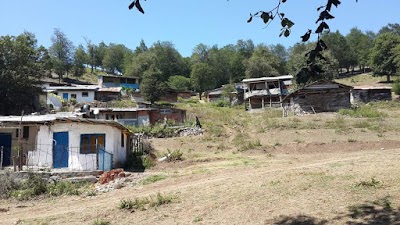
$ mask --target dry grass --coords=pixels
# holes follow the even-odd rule
[[[370,118],[358,118],[330,113],[300,117],[281,118],[277,112],[249,113],[239,109],[209,107],[201,104],[187,105],[189,119],[198,116],[207,132],[202,136],[161,139],[152,139],[152,144],[158,152],[164,153],[171,149],[180,149],[185,159],[181,161],[158,163],[151,172],[162,172],[163,178],[151,177],[146,185],[138,185],[87,198],[83,196],[63,197],[62,201],[58,199],[52,202],[40,200],[25,208],[16,208],[18,202],[0,202],[0,208],[10,208],[7,214],[3,214],[1,223],[11,224],[21,218],[21,224],[29,224],[38,219],[52,218],[48,224],[88,224],[99,217],[116,224],[129,224],[133,221],[138,224],[335,224],[378,224],[389,220],[386,224],[393,224],[399,219],[400,195],[400,142],[398,138],[400,130],[399,105],[394,103],[380,103],[371,105],[384,113],[386,117]],[[179,201],[154,208],[147,202],[144,211],[140,210],[130,213],[116,208],[121,199],[145,199],[158,193],[175,193],[179,195]],[[246,147],[246,151],[240,151],[240,146],[247,146],[246,142],[258,143],[254,146]]]

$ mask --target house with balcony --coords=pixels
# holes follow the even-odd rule
[[[244,99],[246,106],[247,110],[261,109],[275,107],[282,107],[282,100],[287,96],[292,85],[293,75],[286,75],[284,76],[272,77],[267,77],[244,79],[242,82],[245,88],[244,93]]]
[[[139,78],[137,77],[128,77],[112,75],[99,75],[98,78],[98,83],[100,87],[105,88],[113,88],[118,87],[131,88],[137,90],[139,89]]]

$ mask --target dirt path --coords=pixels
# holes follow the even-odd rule
[[[14,224],[18,221],[31,221],[36,219],[45,218],[55,224],[68,221],[68,224],[89,224],[97,215],[106,216],[111,213],[115,213],[118,202],[123,198],[131,198],[153,194],[160,192],[164,193],[175,192],[183,192],[183,193],[205,188],[214,188],[221,184],[234,181],[241,182],[245,182],[272,174],[277,174],[289,171],[294,171],[309,168],[314,168],[323,167],[329,164],[348,162],[354,162],[362,160],[371,160],[384,153],[395,151],[396,150],[388,150],[384,152],[380,151],[371,151],[355,152],[344,154],[332,154],[320,155],[288,164],[283,164],[273,168],[266,166],[256,167],[250,166],[246,167],[221,169],[209,174],[200,174],[171,178],[154,184],[143,186],[127,187],[122,189],[102,194],[92,197],[81,197],[77,196],[52,199],[39,200],[35,202],[0,202],[0,208],[8,208],[10,211],[0,213],[0,224]],[[22,222],[18,224],[30,224]],[[280,155],[276,157],[280,160]]]

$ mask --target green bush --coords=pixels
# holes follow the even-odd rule
[[[156,162],[148,155],[143,155],[145,156],[141,156],[142,160],[143,167],[146,169],[148,169],[155,166],[156,164]]]
[[[392,87],[392,91],[397,95],[400,95],[400,81],[396,81],[393,85]]]
[[[178,149],[172,151],[168,149],[167,151],[168,151],[165,155],[165,156],[167,159],[167,161],[178,161],[183,160],[182,155],[183,157],[183,153]]]
[[[143,211],[153,207],[157,207],[166,204],[172,203],[175,198],[176,200],[177,196],[173,195],[162,195],[162,194],[158,192],[156,196],[144,197],[138,197],[132,200],[133,199],[123,199],[119,202],[118,207],[119,209],[136,210],[141,210]]]
[[[211,104],[212,106],[219,107],[230,107],[231,105],[229,101],[225,100],[219,100],[215,102],[212,102]]]
[[[147,177],[143,180],[142,179],[141,184],[145,185],[157,182],[158,181],[166,179],[168,177],[165,175],[162,174],[158,175],[154,175]]]
[[[9,173],[5,173],[0,175],[0,199],[4,199],[10,197],[11,192],[16,189],[17,189],[17,185],[11,177]]]
[[[375,108],[370,105],[363,105],[358,107],[350,109],[343,109],[339,110],[339,114],[343,115],[347,115],[352,117],[361,118],[379,118],[384,117],[387,115],[384,113],[379,111]]]

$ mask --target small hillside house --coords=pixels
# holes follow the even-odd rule
[[[289,94],[289,89],[291,88],[293,76],[289,75],[273,77],[267,77],[244,79],[243,82],[246,88],[244,94],[244,98],[246,106],[249,110],[266,108],[273,107],[282,107],[281,101]]]
[[[123,125],[136,126],[147,126],[154,125],[157,123],[163,123],[165,119],[174,121],[176,123],[183,123],[186,118],[186,111],[179,109],[167,107],[162,107],[160,108],[91,108],[90,117],[97,119],[105,120],[110,121],[115,121]]]
[[[355,86],[351,92],[351,101],[353,104],[360,103],[366,103],[374,101],[391,101],[392,99],[392,88],[387,86],[386,87],[382,86]]]
[[[351,107],[350,100],[350,92],[352,87],[332,81],[320,80],[305,86],[293,92],[287,96],[283,100],[284,108],[285,112],[291,111],[295,114],[304,114],[324,112],[332,112],[337,111],[343,108],[347,108]]]
[[[78,85],[76,86],[50,86],[45,88],[45,92],[50,93],[51,93],[58,96],[65,101],[70,101],[68,100],[74,99],[79,103],[84,103],[93,102],[95,99],[95,93],[99,88],[98,86],[92,85]]]
[[[129,77],[110,75],[99,75],[98,78],[98,83],[100,87],[105,88],[118,87],[131,88],[136,90],[139,89],[139,78],[137,77]]]
[[[130,131],[120,124],[113,121],[85,119],[74,117],[70,114],[48,114],[50,115],[26,116],[22,117],[18,116],[0,117],[0,149],[3,149],[2,165],[7,166],[12,165],[18,153],[23,153],[23,163],[24,167],[35,169],[45,168],[71,170],[76,171],[109,170],[115,167],[120,167],[126,162],[131,143],[130,139],[131,135]]]
[[[240,104],[243,103],[244,99],[244,93],[245,85],[242,83],[237,83],[233,84],[235,90],[229,93],[226,93],[226,96],[224,96],[224,90],[226,86],[227,85],[222,85],[222,87],[211,90],[206,92],[205,95],[208,102],[215,102],[220,100],[224,100],[231,101],[231,103],[235,102]]]

